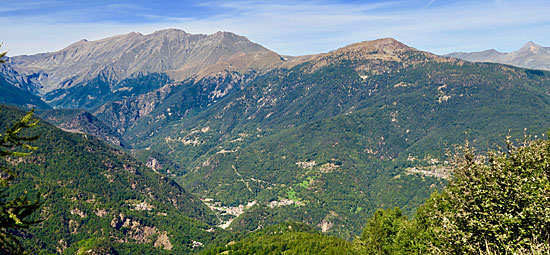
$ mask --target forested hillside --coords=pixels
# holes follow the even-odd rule
[[[43,221],[28,230],[24,243],[33,254],[50,254],[55,252],[74,255],[79,250],[105,247],[113,249],[124,255],[135,249],[147,254],[191,252],[197,250],[219,238],[223,239],[229,233],[212,226],[219,222],[215,214],[196,197],[188,193],[174,181],[153,171],[123,152],[90,135],[66,132],[52,126],[44,121],[40,121],[37,127],[25,131],[24,135],[40,137],[31,144],[39,148],[29,156],[21,158],[8,158],[1,163],[20,175],[10,187],[11,196],[26,190],[33,192],[40,192],[41,208],[39,213],[33,217]],[[3,130],[12,124],[25,114],[21,111],[3,105],[0,111],[0,125]],[[203,243],[198,246],[195,242]]]
[[[238,90],[184,118],[151,119],[148,124],[155,128],[136,137],[147,137],[134,143],[137,148],[148,148],[168,155],[184,167],[179,179],[188,190],[220,207],[254,206],[232,223],[231,229],[247,230],[292,219],[318,226],[322,230],[350,239],[359,234],[367,218],[378,208],[402,207],[406,215],[412,216],[415,209],[434,191],[444,186],[449,167],[445,152],[454,145],[470,139],[480,149],[494,148],[509,133],[516,137],[522,135],[526,127],[528,133],[541,134],[548,128],[550,75],[546,72],[529,70],[494,64],[477,64],[437,56],[416,50],[390,39],[352,45],[311,59],[289,69],[281,68],[257,76]]]
[[[306,225],[287,223],[272,226],[257,230],[237,242],[232,242],[220,247],[207,250],[202,254],[452,254],[548,254],[550,250],[550,234],[549,214],[546,209],[550,204],[550,172],[548,168],[550,140],[533,139],[527,136],[517,141],[506,140],[507,149],[495,150],[480,154],[468,144],[456,148],[451,157],[452,176],[447,187],[440,192],[434,192],[426,202],[420,206],[413,219],[405,216],[399,208],[378,210],[369,219],[361,235],[351,242],[321,234]]]

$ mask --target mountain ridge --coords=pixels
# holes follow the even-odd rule
[[[36,76],[35,83],[36,90],[43,95],[58,89],[67,89],[81,82],[92,79],[102,74],[107,82],[111,83],[119,81],[137,74],[144,74],[159,72],[174,71],[176,77],[180,80],[205,70],[212,65],[221,64],[236,57],[252,53],[256,54],[260,52],[264,54],[278,55],[258,44],[251,42],[245,37],[228,32],[219,32],[210,35],[198,34],[189,34],[182,30],[174,29],[165,29],[145,35],[134,32],[122,35],[118,35],[94,41],[82,40],[72,44],[59,51],[55,52],[9,57],[9,65],[21,74],[28,76]],[[274,61],[282,61],[280,57],[273,57]],[[250,61],[254,61],[253,56]]]
[[[476,52],[457,52],[446,54],[445,56],[453,57],[469,61],[478,62],[489,62],[505,64],[526,68],[533,69],[550,70],[550,47],[544,47],[533,42],[534,41],[529,41],[518,50],[510,52],[500,52],[494,49],[492,49]]]

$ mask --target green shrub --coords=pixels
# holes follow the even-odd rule
[[[508,149],[504,152],[490,152],[483,156],[479,156],[467,145],[461,148],[459,153],[454,156],[454,167],[452,179],[442,194],[434,193],[428,201],[417,212],[416,224],[422,228],[433,237],[426,239],[433,252],[454,254],[505,253],[512,251],[531,250],[535,242],[550,243],[550,140],[525,140],[518,147],[507,141]]]

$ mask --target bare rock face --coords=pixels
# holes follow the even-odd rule
[[[166,250],[171,250],[173,246],[169,239],[169,238],[166,231],[158,235],[158,237],[154,244],[154,247],[160,247]]]
[[[457,52],[445,55],[473,62],[489,62],[507,64],[525,68],[546,70],[550,70],[550,47],[543,47],[531,41],[518,50],[507,53],[500,52],[493,49],[477,52]]]
[[[10,65],[17,73],[32,78],[36,89],[41,95],[57,89],[66,89],[85,81],[93,79],[99,76],[111,84],[134,75],[145,74],[156,72],[168,72],[178,80],[210,70],[214,71],[219,70],[221,65],[239,69],[264,67],[283,60],[280,56],[258,44],[252,42],[242,36],[227,32],[218,32],[212,35],[196,34],[189,34],[182,30],[168,29],[145,35],[133,32],[128,34],[115,36],[95,41],[82,40],[56,52],[19,56],[9,58]]]

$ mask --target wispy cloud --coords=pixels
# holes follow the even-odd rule
[[[97,19],[81,18],[93,15],[94,9],[62,9],[50,13],[45,12],[17,14],[17,20],[13,16],[0,17],[0,22],[3,26],[5,47],[9,48],[11,55],[57,50],[70,43],[84,38],[97,39],[111,35],[133,31],[148,33],[164,28],[180,28],[192,33],[213,33],[220,30],[231,31],[248,37],[252,40],[280,53],[296,55],[324,52],[355,42],[383,37],[393,37],[417,48],[438,53],[479,50],[493,47],[505,51],[515,49],[531,39],[543,45],[550,45],[550,14],[550,2],[543,0],[521,1],[517,0],[501,1],[439,1],[435,4],[435,0],[389,1],[300,1],[287,0],[277,3],[262,1],[224,1],[214,0],[186,4],[188,8],[174,8],[161,12],[162,5],[154,6],[135,5],[131,2],[117,3],[106,5],[109,15]]]
[[[424,9],[430,6],[435,2],[437,1],[435,0],[431,0],[422,8]]]

